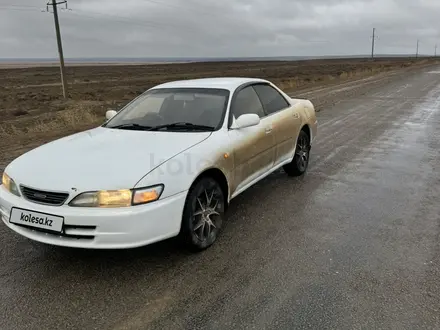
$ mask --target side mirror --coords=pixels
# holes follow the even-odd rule
[[[243,114],[237,118],[231,128],[234,129],[240,129],[244,128],[258,125],[260,123],[260,119],[258,115],[256,114]]]
[[[117,113],[117,111],[113,110],[108,110],[106,113],[106,119],[109,120],[113,118]]]

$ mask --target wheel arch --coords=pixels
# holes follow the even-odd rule
[[[309,125],[307,123],[303,125],[300,131],[304,131],[308,136],[309,137],[309,141],[312,141],[312,132]]]
[[[219,184],[221,188],[225,198],[225,209],[227,209],[229,205],[229,194],[230,192],[229,187],[229,183],[227,177],[222,170],[216,167],[205,168],[201,173],[199,173],[193,181],[191,185],[191,187],[199,180],[204,177],[210,177],[217,181]]]

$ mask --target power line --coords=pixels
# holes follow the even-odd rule
[[[96,16],[101,16],[105,17],[112,18],[112,22],[116,22],[125,23],[132,25],[143,26],[148,27],[163,28],[174,27],[180,30],[184,29],[190,32],[199,32],[199,30],[192,28],[184,27],[177,25],[166,23],[157,22],[148,20],[138,21],[140,20],[134,20],[128,17],[121,16],[117,15],[100,13],[96,12],[88,12],[76,9],[70,9],[69,12],[76,15],[81,17],[96,18]]]
[[[111,18],[113,22],[125,23],[131,25],[142,26],[151,28],[164,29],[168,29],[174,31],[177,29],[177,31],[186,31],[193,34],[190,36],[193,38],[201,32],[200,28],[196,27],[184,26],[177,24],[173,24],[149,20],[138,20],[130,18],[130,17],[112,14],[102,13],[95,12],[69,8],[69,13],[76,15],[80,17],[91,18],[95,19],[97,15],[98,16]],[[218,34],[211,30],[206,30],[209,34],[215,38],[219,38]],[[241,31],[237,31],[237,35],[239,35]],[[65,10],[61,10],[62,13]]]
[[[37,9],[36,8],[40,9],[40,7],[36,6],[24,5],[10,4],[6,4],[4,5],[0,5],[3,6],[11,7],[22,8],[33,8]]]
[[[17,8],[20,6],[10,5],[0,5],[0,11],[4,10],[11,11],[22,11],[27,12],[31,11],[41,13],[41,12],[48,13],[48,12],[54,14],[48,8],[44,8],[35,6],[25,6],[25,8]],[[152,28],[150,27],[163,28],[167,26],[162,25],[155,25],[152,21],[151,23],[147,22],[140,22],[127,19],[125,20],[112,19],[112,22],[126,23],[130,25],[147,27]],[[73,10],[69,8],[67,10],[71,13],[84,18],[96,19],[96,16],[83,14],[83,12],[79,13],[75,11],[71,11]],[[103,16],[116,17],[120,16],[108,15],[99,13],[95,13]],[[64,8],[59,8],[58,13],[63,12],[67,9]],[[81,38],[81,36],[75,35],[74,38]],[[49,5],[52,6],[52,4]],[[94,39],[99,40],[100,39]]]
[[[94,19],[98,16],[107,17],[112,19],[112,22],[124,23],[129,25],[146,27],[150,28],[165,29],[175,28],[173,30],[177,29],[180,31],[186,31],[191,33],[200,32],[200,30],[196,28],[192,28],[187,26],[183,26],[175,24],[165,23],[148,20],[135,20],[131,18],[124,16],[94,12],[87,12],[82,10],[67,8],[59,8],[58,14],[67,10],[72,14],[81,17]],[[21,8],[21,6],[15,5],[0,5],[0,10],[23,11],[29,12],[37,10],[45,12],[49,12],[48,8],[46,10],[42,10],[41,7],[33,6],[22,6],[25,8]],[[48,7],[52,5],[51,3],[47,3]]]
[[[12,11],[16,11],[29,12],[39,10],[37,9],[41,10],[41,8],[35,7],[22,7],[24,8],[18,7],[13,7],[0,5],[0,12],[1,10]]]

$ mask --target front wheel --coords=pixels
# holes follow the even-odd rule
[[[225,198],[222,190],[217,181],[210,177],[203,177],[193,184],[188,194],[183,211],[182,226],[180,235],[182,240],[191,250],[200,251],[210,247],[216,240],[222,226],[225,210]]]
[[[299,134],[298,138],[295,152],[294,156],[292,160],[289,164],[283,166],[284,171],[290,176],[299,176],[303,175],[306,171],[308,167],[311,147],[310,144],[310,139],[308,135],[302,130]]]

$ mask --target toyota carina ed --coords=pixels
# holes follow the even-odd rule
[[[177,236],[192,249],[200,251],[212,245],[221,230],[230,201],[251,186],[281,167],[290,176],[303,176],[308,166],[311,146],[317,134],[317,120],[313,104],[308,100],[291,98],[270,81],[254,78],[207,78],[170,82],[153,87],[134,99],[119,111],[109,110],[106,114],[107,121],[101,126],[56,140],[29,151],[12,161],[5,169],[0,187],[0,216],[5,225],[17,233],[30,239],[48,244],[80,248],[111,249],[134,248]]]

